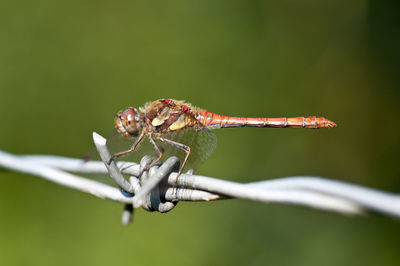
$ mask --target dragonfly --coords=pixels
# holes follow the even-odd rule
[[[195,107],[188,103],[181,101],[170,99],[160,99],[149,103],[138,109],[130,107],[123,111],[118,112],[115,122],[115,126],[120,134],[128,139],[137,138],[133,145],[128,149],[114,154],[111,159],[110,163],[119,157],[135,151],[146,137],[150,142],[157,154],[156,158],[145,168],[146,170],[159,161],[163,157],[164,149],[160,144],[160,142],[176,149],[184,152],[185,156],[177,176],[181,174],[191,154],[195,148],[204,150],[205,156],[203,157],[208,157],[214,148],[216,143],[214,135],[210,133],[210,130],[221,128],[246,127],[294,128],[306,128],[315,129],[336,127],[335,123],[323,117],[312,116],[304,117],[260,118],[239,117],[227,116],[214,113]],[[197,141],[198,147],[191,147],[190,144],[180,142],[176,140],[178,136],[187,131],[190,131],[197,135],[205,136],[205,140]],[[208,142],[209,147],[201,147],[201,145],[206,146]]]

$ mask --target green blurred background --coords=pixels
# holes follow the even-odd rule
[[[94,130],[106,136],[112,130],[115,113],[128,106],[140,106],[148,101],[166,97],[185,100],[214,112],[240,116],[283,116],[316,115],[325,116],[338,124],[338,128],[326,130],[240,128],[215,131],[219,141],[216,151],[197,173],[242,182],[298,175],[322,176],[400,193],[399,162],[400,134],[399,116],[400,54],[400,6],[378,1],[251,1],[20,1],[3,0],[0,5],[0,149],[19,154],[53,154],[79,158],[92,148],[91,134]],[[347,217],[299,207],[234,200],[206,203],[181,203],[169,214],[159,214],[137,210],[133,224],[126,228],[120,226],[121,205],[68,189],[31,176],[0,171],[0,265],[156,265],[267,265],[400,265],[400,223],[396,220],[380,216],[362,217]]]

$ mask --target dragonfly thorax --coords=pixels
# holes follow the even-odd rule
[[[139,132],[141,128],[140,121],[140,115],[135,108],[129,108],[124,111],[119,112],[115,122],[116,127],[119,133],[128,138],[138,136]]]

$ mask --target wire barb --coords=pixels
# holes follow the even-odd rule
[[[130,183],[125,180],[117,166],[106,146],[106,140],[95,132],[93,132],[93,139],[99,154],[111,176],[116,183],[124,190],[133,194],[134,190]]]
[[[393,217],[400,218],[400,195],[328,179],[315,177],[291,177],[255,182],[246,184],[197,175],[190,172],[181,174],[177,179],[177,169],[179,169],[179,162],[175,157],[170,158],[162,164],[156,164],[139,176],[148,158],[143,158],[141,164],[126,162],[112,162],[109,166],[105,162],[110,159],[111,155],[107,148],[105,138],[93,132],[93,139],[103,161],[93,162],[85,162],[80,159],[74,159],[57,156],[35,155],[14,155],[0,150],[0,167],[14,171],[29,174],[102,198],[119,202],[125,205],[122,221],[125,226],[131,221],[133,213],[133,205],[140,206],[149,211],[167,212],[173,209],[178,201],[207,201],[234,198],[258,201],[267,203],[274,202],[298,205],[345,214],[356,215],[364,214],[367,212],[378,213]],[[67,172],[82,173],[109,174],[120,189],[92,180],[72,174]],[[130,175],[129,182],[123,175]]]

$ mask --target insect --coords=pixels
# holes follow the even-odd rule
[[[313,129],[337,127],[335,123],[323,117],[310,116],[306,117],[274,118],[253,118],[224,116],[194,107],[187,103],[171,99],[162,99],[148,103],[143,107],[138,110],[131,107],[118,113],[115,123],[117,129],[120,134],[127,138],[137,138],[133,145],[127,150],[115,153],[110,161],[134,151],[138,148],[140,143],[147,137],[157,153],[157,156],[147,168],[148,169],[162,158],[163,150],[155,140],[179,149],[185,152],[185,157],[178,173],[179,176],[184,168],[192,151],[191,147],[167,137],[177,133],[192,130],[198,133],[219,128],[244,127],[268,127],[279,128],[283,127],[292,128],[309,128]]]

